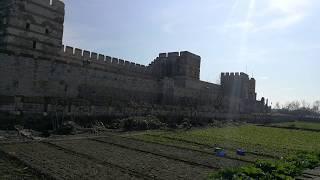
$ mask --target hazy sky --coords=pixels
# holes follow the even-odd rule
[[[284,103],[288,101],[305,99],[310,102],[320,98],[320,60],[319,56],[320,50],[320,0],[158,0],[65,0],[66,10],[64,44],[128,60],[147,65],[161,52],[167,52],[187,50],[202,56],[201,73],[201,80],[217,83],[221,72],[246,72],[256,78],[258,97],[265,96],[273,103],[278,102]]]

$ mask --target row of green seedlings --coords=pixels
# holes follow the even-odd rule
[[[196,145],[201,146],[208,148],[212,148],[212,146],[208,145],[209,144],[201,143],[197,142],[183,139],[174,137],[166,136],[167,135],[162,135],[146,134],[147,136],[165,138],[171,140],[188,143]],[[268,154],[260,152],[253,152],[245,150],[240,148],[236,150],[237,155],[244,156],[247,154],[255,155],[257,156],[261,156],[269,158],[280,158],[280,155],[279,157],[275,155]],[[229,150],[232,151],[236,149],[223,147],[216,147],[215,149],[215,153],[217,156],[224,157],[226,156],[225,150]],[[223,152],[219,151],[222,150]]]
[[[280,160],[258,160],[253,164],[248,166],[237,168],[226,169],[209,175],[208,178],[210,180],[218,179],[229,180],[234,180],[243,179],[247,180],[254,179],[264,180],[275,179],[279,179],[288,180],[293,179],[298,176],[302,175],[305,170],[309,169],[313,169],[316,167],[320,166],[320,153],[299,152],[299,153],[289,156],[285,158],[281,158]]]

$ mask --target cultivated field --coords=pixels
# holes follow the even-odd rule
[[[20,167],[22,173],[13,171],[9,171],[19,177],[36,177],[42,174],[51,179],[204,179],[211,173],[226,168],[250,165],[258,159],[277,159],[300,150],[311,151],[320,150],[320,133],[316,132],[265,127],[249,125],[218,128],[210,128],[190,130],[168,131],[150,131],[124,134],[120,133],[108,133],[83,137],[77,136],[65,138],[19,143],[14,143],[0,144],[0,149],[11,157],[19,159],[23,165],[5,162],[0,160],[0,178],[4,179],[2,173],[1,164],[8,163],[13,167]],[[215,147],[220,147],[226,150],[226,157],[217,157],[214,152]],[[247,152],[246,156],[238,156],[235,151],[241,147]]]
[[[36,180],[40,179],[32,170],[22,164],[17,162],[17,161],[10,158],[5,154],[4,153],[0,153],[0,178],[1,180],[10,179],[17,179],[32,180]]]
[[[303,122],[299,121],[295,121],[293,122],[277,123],[271,124],[271,126],[275,127],[293,129],[300,129],[304,130],[319,131],[320,133],[320,123]]]
[[[235,150],[241,148],[245,149],[250,154],[257,155],[260,157],[278,157],[285,156],[291,153],[295,153],[297,151],[315,151],[320,149],[320,133],[300,130],[295,130],[283,129],[268,127],[263,127],[252,125],[246,125],[238,127],[213,128],[201,129],[190,131],[164,132],[149,132],[133,136],[131,137],[154,142],[161,142],[164,144],[175,144],[192,148],[200,148],[205,147],[209,148],[218,147],[222,147],[231,151],[230,157],[235,153]]]

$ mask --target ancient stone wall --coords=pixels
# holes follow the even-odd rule
[[[0,94],[11,96],[42,97],[51,97],[84,98],[93,100],[95,99],[108,98],[130,101],[130,99],[139,99],[143,101],[151,96],[155,99],[159,89],[157,81],[147,76],[129,76],[125,73],[109,71],[100,67],[98,69],[94,63],[71,64],[63,59],[41,59],[18,56],[12,56],[1,54],[0,65],[0,73],[1,79]],[[108,68],[112,68],[111,64]],[[114,66],[120,66],[119,64]]]
[[[10,103],[11,110],[19,108],[16,103],[24,103],[23,111],[35,112],[37,111],[41,112],[48,111],[53,104],[58,100],[69,103],[69,113],[79,113],[78,107],[85,106],[95,107],[95,109],[104,109],[106,114],[106,107],[120,107],[124,110],[132,105],[143,105],[147,106],[160,105],[170,105],[190,107],[206,106],[213,105],[220,93],[220,86],[206,82],[184,78],[180,79],[166,78],[160,80],[153,76],[148,67],[131,63],[118,63],[126,61],[101,55],[69,47],[65,47],[56,58],[33,57],[18,55],[0,54],[0,75],[1,79],[0,90],[0,95],[3,100],[2,110],[7,108]],[[182,86],[177,82],[184,81]]]
[[[75,114],[108,115],[113,116],[143,114],[178,114],[197,111],[207,115],[219,112],[250,112],[263,109],[264,102],[256,101],[255,86],[255,80],[243,73],[223,73],[221,77],[221,86],[200,80],[200,71],[201,57],[186,51],[179,52],[163,53],[147,66],[81,49],[62,45],[64,14],[64,3],[59,0],[1,0],[0,6],[0,111],[9,112],[32,113],[47,113],[59,111]]]

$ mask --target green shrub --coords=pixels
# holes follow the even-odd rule
[[[277,161],[265,160],[259,160],[253,165],[236,169],[227,169],[214,174],[209,175],[209,179],[231,179],[229,180],[238,179],[272,179],[287,180],[294,179],[294,177],[301,175],[304,170],[314,168],[320,165],[320,154],[302,152]]]
[[[144,117],[131,117],[121,120],[122,128],[126,130],[143,130],[158,129],[165,126],[165,124],[160,121],[157,117],[151,116],[148,116]]]
[[[235,169],[226,169],[222,171],[220,171],[216,174],[210,174],[208,179],[234,179],[240,171],[241,170]]]

